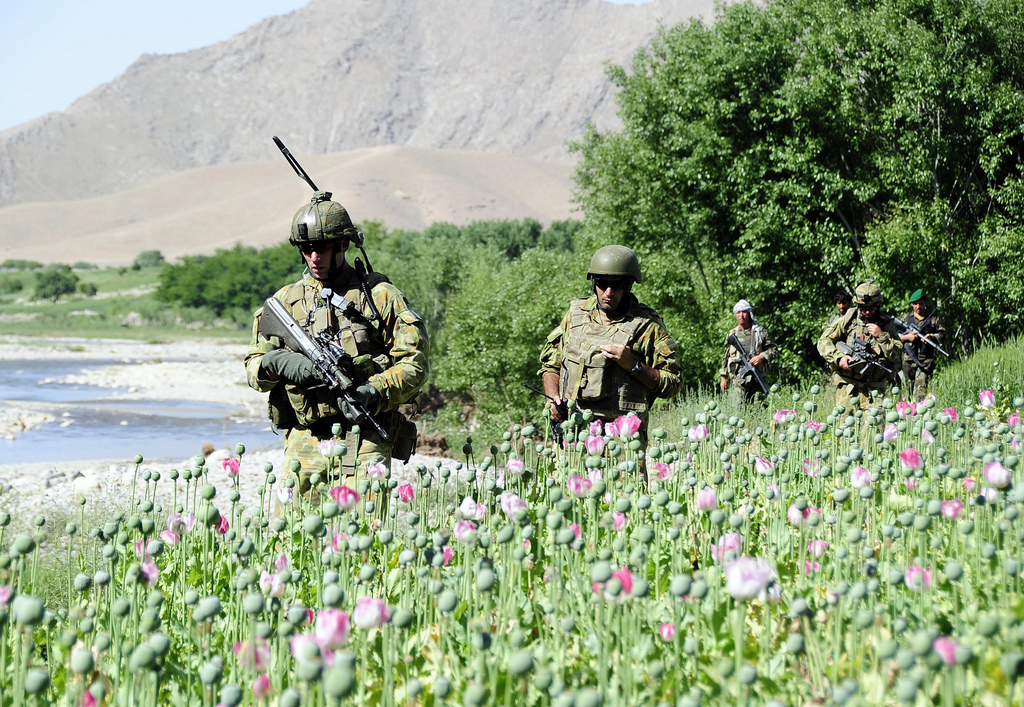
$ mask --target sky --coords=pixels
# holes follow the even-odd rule
[[[225,40],[267,17],[285,14],[306,4],[309,0],[0,0],[0,131],[48,113],[65,110],[75,100],[124,72],[141,55],[179,53]],[[609,0],[620,3],[644,0]]]

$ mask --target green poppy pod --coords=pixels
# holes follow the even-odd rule
[[[438,599],[438,608],[443,612],[448,613],[454,611],[454,610],[458,604],[458,596],[452,589],[445,589],[440,595]]]
[[[13,601],[11,607],[11,616],[13,621],[20,626],[34,626],[39,624],[43,619],[45,611],[45,607],[43,601],[35,596],[27,595],[18,595]]]
[[[341,699],[347,697],[353,692],[355,685],[355,675],[353,671],[346,666],[338,666],[330,670],[324,677],[323,683],[325,692],[335,699]]]
[[[144,643],[135,647],[130,656],[128,664],[130,672],[137,672],[151,667],[156,659],[156,651],[149,645]],[[212,681],[203,680],[204,684],[210,684]],[[203,671],[201,668],[200,673],[201,680],[203,676]],[[210,665],[209,663],[204,668]]]
[[[75,673],[81,675],[87,674],[92,672],[95,666],[95,662],[91,650],[83,648],[79,648],[72,651],[70,662],[71,670]]]
[[[802,655],[805,649],[805,642],[803,636],[798,633],[788,635],[786,642],[786,648],[788,652],[794,655]]]
[[[50,675],[45,669],[37,668],[31,668],[26,672],[23,684],[25,690],[28,694],[37,695],[45,691],[50,686]]]
[[[200,600],[193,611],[192,616],[193,620],[199,623],[209,620],[211,620],[220,614],[222,607],[219,599],[216,595],[211,595]]]
[[[534,666],[534,658],[530,652],[521,650],[514,653],[509,657],[508,667],[511,674],[518,676],[522,676],[530,672]]]
[[[279,700],[278,705],[280,707],[300,707],[301,701],[301,695],[297,689],[290,687],[283,691]]]
[[[233,684],[229,684],[222,687],[220,695],[220,703],[228,707],[236,707],[242,701],[243,693],[239,686]]]
[[[576,707],[600,707],[603,702],[601,693],[594,688],[588,686],[580,689],[575,698],[575,703]]]
[[[414,618],[413,613],[407,609],[399,608],[392,614],[391,623],[396,627],[400,629],[408,628],[411,624]]]
[[[169,637],[162,633],[153,633],[147,640],[147,644],[151,646],[155,652],[157,656],[162,656],[166,654],[170,648],[171,643]]]
[[[435,697],[442,700],[450,694],[452,685],[449,679],[439,675],[434,681],[432,690]]]
[[[467,707],[478,707],[487,701],[488,694],[486,689],[477,683],[472,683],[466,686],[463,696],[463,704]]]

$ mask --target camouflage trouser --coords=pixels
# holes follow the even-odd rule
[[[863,410],[869,409],[873,405],[872,394],[880,401],[890,387],[889,381],[851,381],[835,375],[834,379],[837,385],[835,397],[836,403],[847,409],[856,406]]]
[[[914,362],[909,360],[904,362],[903,367],[904,383],[909,395],[913,399],[918,401],[923,400],[927,393],[928,384],[931,376],[924,370]]]
[[[288,466],[283,477],[296,479],[296,486],[302,494],[309,495],[311,486],[309,477],[316,472],[331,485],[336,485],[344,478],[354,476],[357,459],[363,472],[369,465],[380,462],[390,466],[392,448],[374,435],[363,437],[358,441],[358,455],[356,448],[357,439],[350,431],[339,441],[348,449],[343,457],[328,458],[321,454],[319,447],[322,440],[307,430],[294,428],[285,432],[285,455]],[[290,469],[292,460],[297,461],[302,465],[297,475]]]
[[[738,406],[760,400],[765,397],[756,381],[730,376],[729,381],[728,396],[733,403]]]

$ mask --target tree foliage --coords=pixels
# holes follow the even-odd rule
[[[61,296],[72,294],[76,291],[79,279],[68,266],[43,269],[37,272],[35,276],[36,281],[34,295],[35,299],[49,299],[57,303]]]
[[[998,335],[1020,329],[1024,279],[1015,259],[1024,254],[1024,194],[1020,185],[1024,122],[1024,6],[1014,0],[773,0],[725,6],[710,28],[697,21],[660,31],[649,50],[637,52],[630,68],[612,67],[609,74],[618,86],[622,131],[590,131],[579,144],[578,198],[585,210],[588,245],[620,241],[639,250],[652,295],[646,300],[664,315],[684,354],[687,378],[710,380],[736,298],[751,300],[760,319],[784,345],[783,367],[792,374],[817,364],[813,343],[830,311],[832,292],[872,276],[895,307],[902,308],[906,294],[920,286],[938,300],[962,343],[979,334]]]

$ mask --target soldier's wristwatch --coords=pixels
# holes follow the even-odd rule
[[[642,362],[638,359],[635,363],[633,367],[628,372],[630,376],[635,378],[642,372],[643,368]]]

